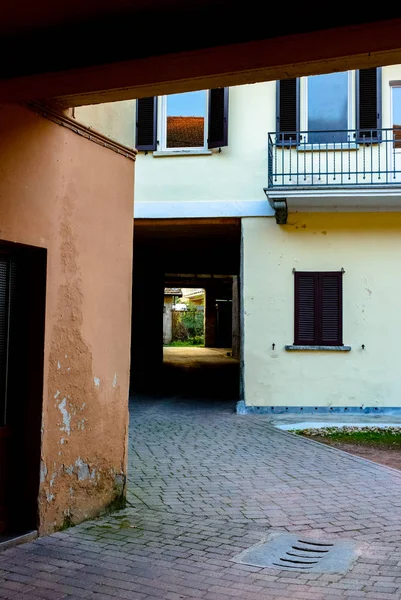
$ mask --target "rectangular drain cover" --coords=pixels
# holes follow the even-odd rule
[[[244,551],[233,559],[236,562],[253,566],[266,567],[290,571],[297,570],[324,573],[344,573],[349,570],[359,555],[359,545],[356,541],[315,539],[278,532],[270,533],[266,540]]]

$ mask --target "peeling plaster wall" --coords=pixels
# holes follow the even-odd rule
[[[378,407],[401,407],[401,380],[399,376],[399,341],[401,333],[400,303],[401,299],[401,213],[293,213],[289,212],[288,225],[278,226],[273,218],[250,218],[242,220],[243,238],[244,379],[246,404],[255,406]],[[339,271],[343,267],[345,271],[343,278],[343,343],[352,347],[350,352],[311,351],[287,352],[283,346],[294,343],[294,284],[293,267],[299,271]]]
[[[126,475],[128,411],[127,407],[129,372],[132,271],[132,227],[134,162],[85,139],[19,106],[1,106],[0,111],[0,239],[48,248],[42,439],[42,458],[40,492],[40,532],[45,533],[70,522],[75,523],[95,514],[123,495]]]

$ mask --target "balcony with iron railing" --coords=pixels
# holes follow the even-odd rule
[[[317,207],[327,209],[339,207],[370,209],[401,206],[401,125],[386,129],[274,132],[268,134],[268,185],[264,190],[271,206],[275,209],[277,222],[286,222],[288,210],[293,205],[296,209]]]
[[[274,132],[268,134],[268,189],[299,186],[308,188],[374,186],[401,185],[401,126],[387,129],[360,131],[356,130]]]

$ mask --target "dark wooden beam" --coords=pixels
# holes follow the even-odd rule
[[[10,102],[56,98],[58,103],[65,107],[121,100],[221,86],[231,86],[285,78],[289,77],[401,63],[401,18],[378,22],[285,36],[159,56],[155,56],[54,73],[41,74],[0,80],[0,102]]]

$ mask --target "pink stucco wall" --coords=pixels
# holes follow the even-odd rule
[[[0,239],[47,248],[47,276],[41,466],[39,523],[42,534],[57,528],[67,521],[76,522],[96,514],[122,494],[126,471],[131,302],[133,203],[134,162],[40,116],[21,106],[0,106]]]

